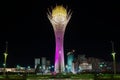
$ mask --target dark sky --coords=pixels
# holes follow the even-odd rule
[[[35,0],[31,1],[21,0],[13,1],[9,0],[11,1],[4,1],[2,4],[1,9],[1,13],[0,17],[1,21],[0,28],[0,67],[2,66],[3,60],[4,59],[3,54],[5,51],[5,42],[8,41],[8,54],[7,63],[9,67],[14,66],[17,64],[24,66],[30,65],[34,65],[34,58],[39,57],[47,57],[47,59],[50,59],[53,63],[54,59],[55,45],[54,34],[52,26],[48,19],[46,14],[47,12],[47,8],[55,7],[56,4],[60,5],[63,4],[63,6],[68,6],[68,9],[71,9],[73,12],[71,19],[68,24],[66,29],[64,43],[65,54],[69,51],[73,49],[77,50],[76,51],[76,55],[79,54],[84,54],[88,57],[94,57],[107,60],[110,61],[112,60],[111,51],[112,53],[111,45],[110,41],[112,40],[114,43],[115,50],[117,57],[116,56],[117,61],[120,61],[120,35],[120,28],[119,30],[120,24],[120,11],[119,13],[120,8],[119,4],[117,2],[113,2],[109,1],[108,2],[102,1],[95,1],[87,0],[89,1],[81,0],[43,0],[45,1],[39,0]]]

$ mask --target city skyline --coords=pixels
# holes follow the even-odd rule
[[[87,1],[89,2],[81,1],[54,1],[46,0],[42,2],[40,1],[23,2],[21,1],[15,4],[11,2],[10,3],[9,5],[5,4],[8,7],[4,7],[2,13],[3,13],[1,20],[2,20],[0,30],[0,60],[1,65],[2,65],[4,57],[3,58],[3,54],[5,51],[5,42],[8,41],[8,55],[7,64],[10,66],[14,66],[14,64],[17,64],[26,65],[26,63],[31,65],[33,64],[34,66],[34,58],[38,57],[45,57],[49,58],[53,63],[54,59],[55,43],[55,38],[53,34],[54,33],[46,14],[48,10],[48,8],[56,6],[56,4],[59,4],[64,6],[67,7],[73,11],[73,15],[66,28],[65,37],[64,42],[65,54],[73,49],[76,51],[76,54],[84,54],[89,57],[96,57],[98,58],[112,61],[112,54],[111,56],[112,51],[111,40],[114,42],[117,62],[118,60],[119,62],[118,56],[119,58],[120,48],[120,44],[119,33],[120,35],[119,26],[119,21],[120,16],[118,14],[117,10],[119,10],[119,7],[114,7],[110,4],[115,4],[111,2],[93,2]]]

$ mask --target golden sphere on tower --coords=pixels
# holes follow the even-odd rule
[[[65,21],[67,14],[67,10],[62,6],[56,6],[52,11],[52,18],[57,22],[61,22]]]

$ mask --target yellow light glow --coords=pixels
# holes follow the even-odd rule
[[[56,6],[52,11],[52,16],[55,21],[60,22],[65,20],[67,15],[67,10],[62,6]]]
[[[66,16],[67,14],[67,13],[66,9],[62,6],[56,6],[52,11],[52,16],[61,15],[59,14]]]

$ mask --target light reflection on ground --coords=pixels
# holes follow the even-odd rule
[[[93,79],[26,79],[29,80],[95,80]]]

